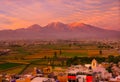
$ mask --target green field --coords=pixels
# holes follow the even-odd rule
[[[5,64],[0,64],[0,70],[5,70],[6,69],[15,67],[20,65],[21,64],[13,63],[3,63]]]

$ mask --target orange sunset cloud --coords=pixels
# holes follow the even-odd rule
[[[33,24],[39,24],[42,26],[54,21],[60,21],[66,23],[77,22],[81,22],[93,25],[107,29],[109,29],[120,30],[120,25],[119,27],[120,21],[119,23],[120,18],[119,13],[120,13],[119,4],[120,6],[119,0],[69,0],[71,1],[65,0],[67,1],[63,0],[25,0],[1,0],[0,3],[0,30],[5,29],[12,29],[25,28]]]

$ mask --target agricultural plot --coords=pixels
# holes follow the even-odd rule
[[[47,51],[43,50],[39,52],[39,53],[31,55],[28,55],[24,58],[29,59],[42,58],[46,56],[48,57],[52,57],[55,51],[56,53],[56,50],[45,50]]]
[[[80,57],[84,57],[88,55],[86,51],[87,50],[63,50],[62,52],[62,56],[67,57],[74,57],[75,56]]]
[[[15,68],[8,70],[5,71],[5,73],[12,74],[18,74],[24,69],[25,65],[20,65],[22,66],[19,66]]]
[[[79,57],[88,57],[97,56],[101,57],[110,55],[114,55],[115,56],[120,55],[117,50],[113,49],[103,49],[101,50],[102,52],[100,53],[100,48],[99,50],[98,45],[84,44],[74,44],[76,45],[70,44],[42,44],[38,45],[27,45],[19,46],[15,46],[3,47],[6,49],[8,48],[12,51],[7,55],[3,56],[0,56],[0,71],[4,71],[4,70],[8,73],[18,73],[22,71],[24,73],[26,73],[32,71],[34,67],[42,68],[46,67],[50,62],[52,64],[50,65],[59,66],[66,66],[66,60],[64,60],[64,58],[72,58],[76,56]],[[59,59],[60,57],[60,61],[58,60],[57,61],[57,57]],[[64,62],[61,61],[62,59],[63,58]],[[30,65],[27,67],[26,67],[29,63]],[[5,63],[5,62],[9,62],[10,63]],[[9,69],[11,70],[6,70]]]
[[[0,73],[4,73],[13,74],[17,74],[23,69],[25,65],[23,65],[16,63],[2,63],[4,64],[0,64]]]
[[[15,67],[20,65],[22,64],[12,63],[3,63],[5,64],[0,64],[0,70],[5,70],[6,69]]]

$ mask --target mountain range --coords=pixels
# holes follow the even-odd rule
[[[120,31],[110,30],[104,29],[94,26],[82,23],[76,22],[68,24],[66,24],[59,22],[53,22],[51,23],[47,24],[49,25],[43,26],[43,27],[37,24],[32,25],[27,28],[23,28],[14,30],[1,30],[0,33],[0,40],[26,40],[28,39],[35,40],[33,39],[46,40],[63,39],[63,40],[70,39],[120,39]]]

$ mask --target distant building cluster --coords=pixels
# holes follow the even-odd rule
[[[6,55],[12,50],[8,49],[1,49],[0,52],[0,56],[2,55]]]

